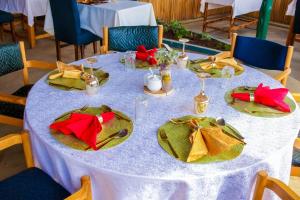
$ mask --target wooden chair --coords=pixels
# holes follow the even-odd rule
[[[29,135],[26,131],[20,133],[10,134],[1,138],[0,139],[0,151],[1,151],[15,145],[19,144],[23,144],[23,149],[25,156],[26,166],[29,168],[19,173],[0,182],[0,195],[2,200],[20,200],[18,199],[27,200],[35,200],[39,199],[48,200],[63,200],[61,199],[70,200],[92,200],[91,183],[89,176],[83,176],[81,179],[81,188],[72,195],[67,191],[60,185],[54,181],[51,177],[40,169],[34,167],[34,160],[33,160]]]
[[[266,171],[259,171],[257,175],[256,185],[253,197],[253,200],[261,200],[263,199],[263,195],[265,188],[269,189],[276,193],[281,199],[286,200],[299,200],[300,198],[300,197],[285,184],[281,181],[277,179],[268,176],[268,175]]]
[[[1,39],[3,36],[2,37],[3,28],[3,24],[8,23],[10,26],[10,30],[12,38],[12,39],[15,43],[16,39],[16,35],[15,34],[14,23],[13,25],[14,18],[12,14],[7,12],[3,11],[0,10],[0,29]]]
[[[211,28],[217,30],[228,32],[228,38],[231,36],[232,32],[248,27],[257,23],[258,21],[259,20],[253,18],[249,18],[233,17],[233,10],[232,6],[227,6],[208,3],[206,1],[203,16],[203,32],[206,32],[207,28]],[[219,28],[219,26],[214,26],[213,24],[221,21],[228,21],[229,23],[229,29]],[[223,14],[219,14],[219,10],[223,11]],[[235,25],[235,21],[240,23],[239,25]],[[211,15],[210,12],[214,12]]]
[[[231,52],[223,52],[218,56],[225,57],[233,57],[248,65],[263,69],[272,70],[277,70],[282,71],[274,78],[281,82],[285,87],[289,75],[291,72],[291,62],[294,48],[291,46],[287,47],[270,41],[254,38],[242,36],[238,36],[235,32],[232,37],[231,46]]]
[[[108,53],[110,51],[117,51],[124,52],[130,50],[135,51],[139,45],[145,45],[146,49],[159,48],[162,46],[163,36],[163,25],[157,26],[128,26],[114,27],[110,28],[106,27],[103,28],[103,38],[101,50],[101,53],[104,54]]]
[[[32,86],[29,82],[29,74],[28,70],[31,68],[46,69],[56,69],[56,63],[51,63],[35,60],[27,60],[25,51],[24,42],[19,42],[19,44],[0,45],[0,76],[19,70],[23,70],[23,74],[24,86],[19,89],[11,94],[0,93],[0,123],[16,126],[23,127],[23,114],[27,96]]]

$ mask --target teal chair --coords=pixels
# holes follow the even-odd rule
[[[143,45],[147,48],[145,49],[159,48],[162,46],[163,34],[163,26],[159,25],[160,26],[132,26],[110,27],[112,28],[104,27],[103,30],[103,38],[102,42],[101,53],[105,54],[111,51],[117,51],[121,52],[130,51],[135,51],[139,45]]]
[[[15,71],[22,70],[23,74],[24,86],[19,89],[11,94],[0,93],[0,123],[2,123],[10,125],[23,127],[23,115],[26,102],[26,98],[32,86],[29,82],[29,74],[28,72],[30,68],[47,69],[56,69],[56,64],[35,60],[27,60],[25,51],[24,42],[20,42],[17,44],[10,44],[0,45],[0,76],[8,74]]]

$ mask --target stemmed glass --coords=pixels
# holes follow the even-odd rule
[[[222,88],[224,88],[228,87],[228,85],[233,77],[234,77],[235,71],[233,67],[229,66],[224,66],[221,73],[222,74],[222,78],[224,78],[226,82],[225,81],[222,85]]]
[[[189,39],[183,38],[179,39],[179,40],[182,44],[183,42],[182,55],[185,55],[185,47],[187,42],[189,42]]]
[[[96,57],[90,57],[86,59],[87,63],[91,66],[90,67],[91,74],[93,74],[93,64],[97,63],[98,61]]]
[[[205,80],[206,78],[210,78],[211,76],[211,74],[204,72],[200,72],[202,73],[198,73],[197,75],[200,80],[201,80],[202,84],[201,92],[204,92],[205,90]]]

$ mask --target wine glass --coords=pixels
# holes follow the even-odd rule
[[[97,63],[98,61],[96,57],[90,57],[86,59],[87,63],[90,65],[91,73],[92,75],[93,73],[93,64]]]
[[[197,75],[199,79],[200,77],[200,79],[202,83],[202,87],[201,92],[204,92],[205,90],[205,80],[206,78],[210,78],[211,76],[211,74],[204,72],[199,73]]]
[[[179,40],[182,44],[183,42],[182,55],[186,54],[185,53],[185,46],[188,41],[189,43],[189,39],[183,38],[179,39]]]
[[[235,72],[234,68],[230,66],[224,66],[221,73],[222,78],[226,79],[223,81],[226,81],[222,84],[222,88],[227,88],[231,80],[234,76]]]

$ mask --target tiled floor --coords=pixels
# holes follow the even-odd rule
[[[19,147],[14,147],[8,150],[0,152],[0,180],[13,174],[25,168],[23,156],[22,149],[19,145]],[[56,58],[55,49],[55,45],[54,40],[49,38],[37,41],[37,46],[32,49],[27,49],[27,57],[30,59],[36,59],[48,61],[55,62]],[[291,76],[294,77],[289,79],[288,86],[292,91],[300,91],[300,85],[298,81],[300,81],[300,44],[295,44],[295,54],[293,58],[292,69],[293,71]],[[22,85],[22,75],[20,72],[16,72],[2,77],[0,77],[0,91],[5,92],[12,92]],[[284,44],[285,39],[287,34],[287,30],[282,28],[271,26],[268,39]],[[70,62],[74,60],[74,51],[73,46],[69,46],[62,49],[62,58],[64,62]],[[187,28],[196,32],[200,32],[202,28],[201,27],[201,21],[190,21],[183,23]],[[20,128],[11,127],[11,126],[0,125],[0,137],[10,132],[14,132],[20,130]],[[33,83],[46,73],[46,72],[35,70],[33,70],[30,77]],[[239,34],[246,35],[255,36],[255,29],[246,29],[238,32]],[[213,36],[227,41],[227,34],[220,32],[211,32]],[[91,45],[86,48],[86,56],[92,55],[92,49]],[[4,40],[10,41],[10,35],[5,34]],[[24,33],[20,32],[20,34],[24,36]]]

